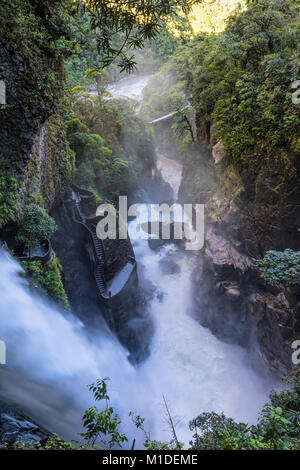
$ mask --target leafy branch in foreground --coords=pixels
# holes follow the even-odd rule
[[[170,15],[177,16],[180,11],[186,14],[190,11],[193,5],[202,3],[202,0],[146,0],[139,2],[131,0],[119,0],[108,2],[105,0],[86,0],[82,2],[78,2],[78,10],[87,11],[91,18],[91,28],[97,32],[97,43],[98,49],[102,56],[101,61],[103,67],[107,67],[118,57],[120,70],[129,72],[133,71],[135,67],[134,55],[128,55],[129,50],[134,50],[143,48],[145,40],[154,40],[159,33],[165,21]]]
[[[119,432],[118,426],[121,424],[121,419],[112,406],[109,406],[109,398],[106,381],[110,379],[107,378],[103,379],[98,379],[96,383],[89,386],[89,390],[93,392],[95,401],[105,401],[105,408],[100,411],[94,406],[86,410],[83,416],[83,425],[86,431],[80,435],[84,438],[88,446],[94,447],[98,441],[105,447],[112,448],[116,446],[121,447],[122,443],[128,441],[127,437]],[[103,435],[107,437],[107,439],[103,439]]]
[[[213,412],[204,412],[189,422],[189,429],[194,432],[190,445],[190,450],[300,450],[300,371],[296,369],[284,380],[285,388],[280,392],[271,392],[269,401],[262,410],[257,425],[250,426],[245,423],[238,423],[224,415]],[[123,443],[128,441],[125,435],[120,433],[118,427],[122,422],[109,403],[109,397],[107,387],[108,378],[104,378],[89,386],[89,390],[93,392],[96,401],[105,401],[105,408],[101,411],[94,407],[89,408],[84,414],[83,419],[86,432],[81,434],[86,444],[80,445],[75,441],[68,443],[55,434],[51,435],[45,443],[33,441],[29,442],[16,442],[12,444],[2,443],[2,449],[33,450],[61,450],[86,449],[90,450],[116,447],[121,447]],[[179,450],[183,448],[183,444],[179,442],[175,429],[177,423],[164,397],[164,404],[168,426],[171,431],[173,439],[168,442],[164,441],[152,440],[150,431],[146,429],[144,418],[132,412],[128,413],[136,427],[144,433],[146,439],[144,445],[147,450]],[[134,449],[135,439],[131,448]]]
[[[273,391],[270,395],[270,402],[266,404],[261,413],[257,426],[250,426],[244,423],[237,423],[232,419],[226,417],[223,413],[219,414],[213,412],[209,413],[203,413],[190,422],[190,430],[194,432],[193,439],[190,443],[192,450],[300,450],[300,371],[295,369],[285,381],[288,388],[279,393]]]

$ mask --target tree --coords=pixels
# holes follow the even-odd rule
[[[35,204],[29,204],[24,210],[23,217],[23,221],[18,234],[16,238],[18,242],[22,243],[30,252],[35,249],[39,247],[41,243],[51,238],[52,234],[56,231],[57,227],[55,222],[53,218],[47,214],[47,212],[41,207]]]
[[[274,392],[270,393],[270,402],[266,404],[261,413],[257,426],[250,426],[244,423],[237,423],[232,419],[226,417],[223,413],[219,414],[213,412],[209,413],[203,413],[190,422],[190,430],[195,431],[193,439],[190,443],[192,450],[294,450],[300,450],[300,375],[298,370],[294,370],[289,374],[291,375],[283,380],[289,387],[280,393]]]
[[[150,431],[146,429],[145,424],[145,419],[140,416],[132,412],[128,413],[137,429],[141,430],[144,434],[145,438],[144,447],[148,450],[181,450],[185,444],[179,442],[176,431],[176,425],[180,422],[177,418],[172,416],[172,413],[165,397],[163,395],[163,402],[165,410],[165,421],[171,433],[172,437],[171,441],[166,441],[152,440]]]
[[[138,2],[131,0],[118,0],[110,2],[106,0],[86,0],[83,2],[78,2],[78,8],[90,14],[91,18],[91,25],[92,29],[97,31],[97,41],[98,49],[102,56],[102,66],[105,67],[109,65],[118,57],[121,70],[132,71],[135,66],[134,55],[128,55],[129,50],[140,49],[143,47],[146,40],[152,40],[157,37],[164,23],[164,20],[171,14],[176,15],[180,10],[187,14],[193,5],[201,3],[203,0],[145,0]],[[120,45],[116,46],[115,38],[121,35],[121,40]]]
[[[108,377],[103,379],[98,379],[95,384],[89,385],[89,390],[93,392],[96,401],[105,401],[105,408],[101,411],[95,406],[92,407],[86,410],[83,416],[83,425],[86,431],[80,435],[84,438],[88,446],[96,447],[97,441],[103,446],[110,448],[116,447],[121,447],[122,443],[128,441],[127,437],[119,432],[118,426],[120,425],[121,421],[119,415],[115,412],[114,407],[108,405],[110,400],[108,393],[107,386]],[[103,436],[108,437],[104,440]]]

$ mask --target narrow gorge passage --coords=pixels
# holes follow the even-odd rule
[[[0,396],[19,404],[33,417],[46,427],[68,439],[76,439],[81,427],[81,416],[92,401],[86,385],[99,378],[110,377],[111,398],[121,417],[123,429],[131,439],[138,433],[128,418],[129,411],[133,411],[146,418],[147,427],[154,439],[169,439],[169,432],[162,420],[162,400],[164,395],[176,416],[181,418],[178,428],[178,438],[187,445],[189,440],[188,421],[203,411],[224,412],[227,416],[252,423],[256,422],[257,414],[267,399],[272,384],[254,371],[246,351],[241,347],[222,342],[192,318],[191,277],[200,257],[192,253],[183,251],[171,243],[166,244],[158,250],[152,250],[146,239],[132,241],[142,279],[152,283],[155,289],[149,310],[155,324],[150,357],[136,368],[126,360],[127,353],[107,329],[91,334],[71,315],[65,316],[54,307],[48,305],[36,295],[29,292],[25,282],[18,275],[20,268],[7,254],[1,253],[0,266],[0,287],[1,305],[0,326],[2,337],[11,353],[8,359],[9,370],[1,371]],[[171,184],[176,195],[181,177],[181,165],[160,154],[157,164],[167,182]],[[126,89],[126,79],[122,80],[122,96],[140,96],[140,91],[146,83],[145,78],[136,77],[134,86],[130,77],[130,86]],[[141,434],[137,441],[140,448],[144,438]],[[117,93],[118,86],[114,85],[110,92]]]

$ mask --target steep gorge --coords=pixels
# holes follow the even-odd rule
[[[128,412],[133,409],[145,417],[153,433],[161,439],[169,439],[162,425],[161,398],[165,395],[182,419],[178,431],[185,444],[191,438],[187,421],[203,411],[224,412],[235,419],[254,423],[271,389],[278,382],[268,369],[278,377],[291,369],[291,344],[300,334],[299,286],[269,285],[261,279],[256,262],[268,250],[299,249],[299,153],[294,142],[289,144],[287,155],[291,178],[286,177],[286,167],[236,164],[222,130],[213,113],[208,116],[203,110],[208,102],[202,99],[209,81],[205,75],[202,49],[195,54],[188,49],[176,64],[188,83],[185,96],[179,86],[170,105],[183,103],[188,95],[193,107],[187,112],[197,141],[189,136],[178,144],[171,139],[171,123],[166,124],[168,140],[151,132],[135,112],[141,109],[142,89],[148,84],[149,76],[134,76],[109,85],[111,97],[95,96],[72,98],[65,91],[63,63],[73,46],[67,18],[58,3],[16,0],[18,18],[7,1],[4,16],[0,18],[0,77],[7,85],[7,105],[1,107],[0,228],[5,230],[22,226],[23,211],[30,202],[42,207],[55,219],[58,229],[51,240],[62,266],[59,283],[68,295],[71,313],[52,303],[51,296],[43,297],[20,276],[20,267],[1,247],[1,277],[0,336],[8,345],[8,367],[0,371],[0,437],[18,423],[19,415],[10,404],[18,404],[34,421],[31,426],[25,417],[20,427],[39,441],[45,439],[45,429],[36,429],[36,422],[70,440],[81,430],[80,417],[90,402],[86,384],[108,375],[113,383],[113,403],[120,411],[124,429],[132,439],[137,431],[127,420]],[[95,202],[117,202],[117,196],[126,191],[130,201],[138,203],[141,217],[147,219],[149,203],[170,202],[178,197],[179,202],[205,203],[205,247],[200,253],[189,253],[170,241],[156,246],[146,238],[122,243],[114,240],[107,243],[111,265],[120,267],[126,257],[134,252],[138,265],[139,284],[125,292],[118,305],[112,302],[107,309],[100,302],[89,259],[90,241],[76,223],[69,191],[74,180],[95,193]],[[193,60],[199,61],[191,83]],[[284,192],[276,191],[284,179]],[[132,219],[127,226],[129,234],[133,227]],[[151,92],[147,86],[143,103]],[[23,435],[13,430],[18,439]]]

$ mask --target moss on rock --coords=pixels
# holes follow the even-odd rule
[[[65,291],[63,283],[63,272],[59,261],[54,252],[53,257],[53,261],[46,265],[43,264],[41,260],[29,261],[24,261],[21,263],[30,281],[31,286],[39,290],[45,296],[52,299],[65,309],[69,309],[69,304],[66,292]]]

